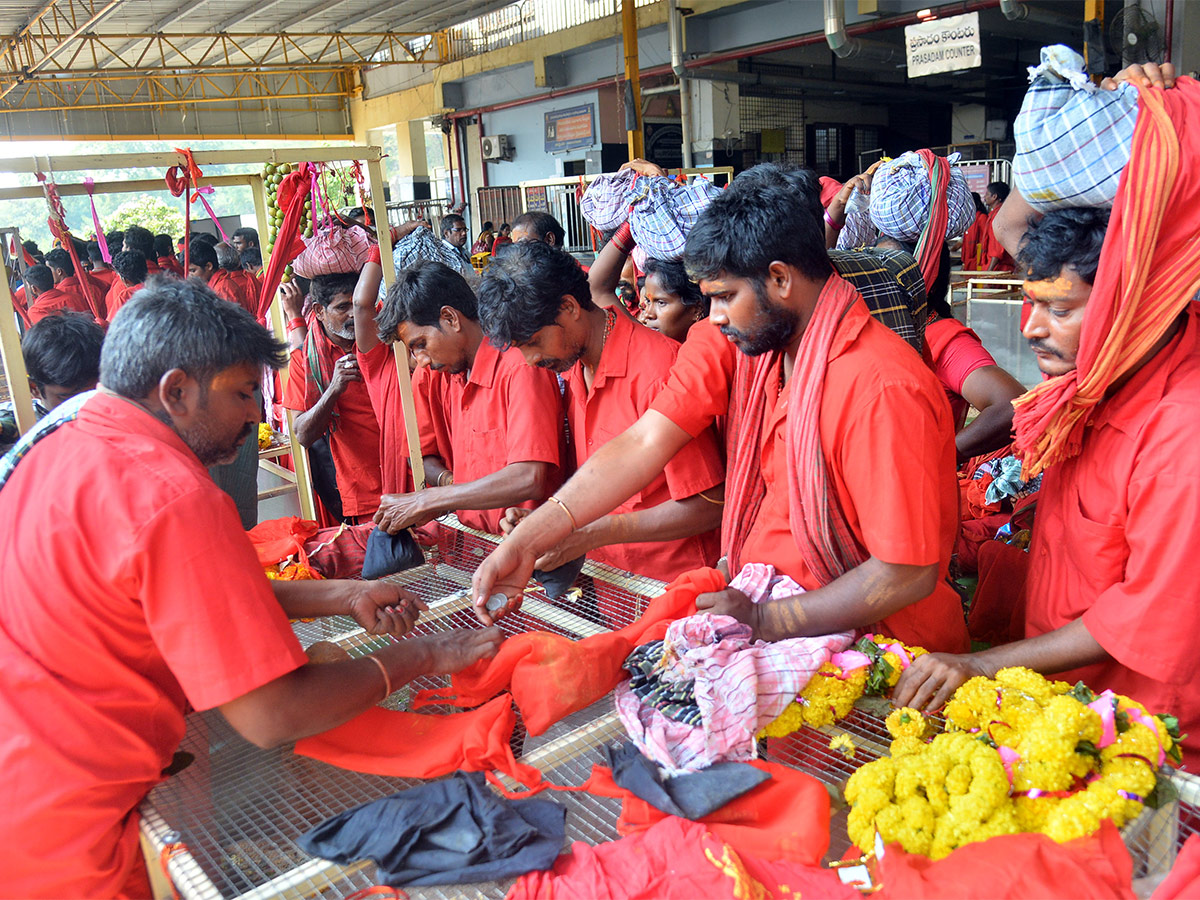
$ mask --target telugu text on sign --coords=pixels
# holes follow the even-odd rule
[[[910,78],[977,67],[982,64],[978,12],[906,26],[905,34],[908,74]]]

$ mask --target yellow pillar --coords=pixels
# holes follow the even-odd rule
[[[0,362],[3,366],[13,404],[18,433],[25,434],[36,422],[27,372],[21,351],[20,337],[15,320],[15,314],[7,277],[0,277]],[[0,264],[0,276],[5,276],[4,267]]]
[[[627,131],[628,148],[631,159],[644,157],[639,70],[639,65],[635,0],[621,0],[622,28],[625,59],[625,79],[630,88],[626,93],[627,100],[631,94],[632,116],[635,128]]]

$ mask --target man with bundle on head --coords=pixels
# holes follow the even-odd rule
[[[205,467],[229,461],[254,434],[260,414],[254,393],[263,365],[280,366],[283,347],[247,313],[194,281],[157,278],[124,306],[108,332],[101,358],[101,389],[67,401],[30,431],[0,465],[0,792],[7,805],[0,823],[0,895],[26,897],[150,897],[150,889],[138,841],[138,804],[163,777],[185,732],[185,709],[219,710],[238,733],[261,747],[276,746],[341,725],[417,675],[453,672],[497,650],[500,630],[469,630],[395,641],[364,659],[309,664],[287,618],[347,614],[372,633],[402,636],[412,628],[423,605],[393,584],[340,581],[269,582],[230,500],[212,481]]]
[[[73,396],[95,388],[99,377],[99,363],[104,331],[89,314],[67,311],[61,311],[44,318],[27,331],[21,341],[21,350],[28,376],[35,414],[39,419]],[[0,404],[0,454],[7,452],[19,438],[12,400]]]
[[[959,599],[945,578],[959,516],[950,412],[935,377],[911,348],[869,315],[859,293],[834,271],[827,254],[816,177],[767,164],[742,173],[712,202],[687,237],[685,262],[713,303],[709,319],[693,327],[662,393],[636,423],[597,451],[555,498],[521,523],[475,574],[475,612],[489,622],[485,604],[494,589],[517,598],[537,557],[648,484],[677,451],[721,416],[726,417],[727,476],[722,538],[730,574],[750,563],[767,563],[808,592],[754,604],[738,590],[700,596],[700,610],[731,615],[751,625],[757,637],[767,640],[876,627],[912,645],[966,649],[968,642]],[[903,460],[904,477],[897,477],[897,460]],[[728,340],[741,352],[730,355]]]
[[[528,368],[518,351],[502,352],[483,336],[474,294],[463,277],[441,263],[423,260],[399,272],[375,321],[380,340],[389,343],[402,339],[423,371],[413,384],[428,487],[424,491],[383,495],[375,521],[389,533],[428,522],[444,513],[455,512],[463,524],[498,535],[507,508],[540,502],[561,483],[564,471],[561,399],[556,379],[549,371]]]
[[[480,288],[480,317],[489,340],[498,346],[514,346],[530,365],[560,373],[567,385],[568,424],[578,464],[584,462],[611,437],[635,422],[658,394],[679,351],[679,345],[609,308],[594,305],[588,279],[572,256],[540,241],[517,244],[487,268]],[[583,554],[621,569],[667,581],[693,569],[714,565],[718,556],[724,470],[713,432],[708,428],[673,455],[653,480],[638,495],[611,514],[573,532],[537,562],[540,570],[552,569]],[[525,511],[509,511],[510,524],[519,522]]]
[[[967,678],[1021,665],[1060,679],[1129,696],[1154,713],[1173,713],[1190,738],[1183,742],[1183,762],[1194,768],[1200,761],[1200,668],[1188,637],[1200,630],[1200,598],[1190,549],[1200,537],[1200,488],[1193,469],[1200,432],[1196,411],[1200,403],[1200,256],[1195,250],[1196,212],[1200,207],[1195,148],[1200,145],[1200,84],[1181,77],[1174,88],[1140,86],[1131,153],[1111,210],[1059,207],[1027,230],[1018,255],[1030,314],[1023,330],[1047,379],[1017,401],[1016,446],[1028,477],[1044,473],[1029,555],[1024,607],[1025,639],[967,656],[933,654],[906,671],[895,690],[896,703],[935,709]]]
[[[919,325],[932,366],[952,407],[956,432],[957,464],[1007,446],[1011,440],[1012,399],[1024,392],[1021,383],[997,365],[976,334],[954,318],[949,304],[951,259],[946,243],[969,229],[975,218],[974,200],[961,170],[951,164],[958,156],[943,158],[923,149],[874,164],[869,171],[843,186],[839,201],[850,184],[858,183],[868,196],[868,208],[845,215],[833,204],[825,217],[837,227],[843,214],[844,224],[838,247],[861,241],[873,247],[869,252],[895,264],[898,259],[917,258],[926,291],[927,308],[923,311]],[[838,250],[829,255],[844,277],[849,277],[839,259],[846,251]],[[979,412],[969,425],[965,417],[972,406]],[[856,283],[869,305],[873,305],[867,290]]]
[[[353,294],[359,273],[317,274],[311,279],[309,296],[314,307],[307,323],[305,343],[292,352],[288,378],[283,400],[285,407],[300,413],[293,422],[297,440],[307,448],[327,434],[342,506],[343,520],[351,524],[368,523],[378,508],[382,491],[380,461],[380,428],[371,405],[354,350]]]

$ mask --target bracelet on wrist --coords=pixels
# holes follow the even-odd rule
[[[306,321],[301,317],[294,317],[287,322],[286,329],[289,331],[306,328]]]
[[[842,230],[844,224],[839,224],[833,221],[827,209],[823,214],[824,220],[830,228],[836,231]]]

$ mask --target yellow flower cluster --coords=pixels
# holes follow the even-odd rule
[[[940,734],[927,745],[911,734],[901,734],[894,743],[917,741],[922,749],[868,763],[850,777],[844,794],[852,806],[848,821],[849,836],[855,844],[866,851],[872,848],[877,830],[886,842],[898,842],[907,851],[940,859],[962,844],[1019,831],[1014,810],[1008,798],[1009,783],[1002,763],[995,750],[968,734]]]
[[[264,422],[258,426],[258,445],[260,450],[269,449],[272,445],[274,433],[270,425]]]
[[[922,739],[929,726],[918,711],[906,708],[893,711],[885,722],[892,737],[891,757],[869,763],[850,778],[845,797],[852,805],[848,826],[851,839],[864,850],[871,849],[876,831],[887,841],[898,841],[906,850],[939,858],[961,845],[1005,833],[1037,830],[1060,842],[1094,833],[1106,818],[1120,827],[1140,813],[1145,799],[1155,790],[1159,765],[1168,755],[1177,760],[1173,719],[1150,716],[1141,705],[1115,693],[1097,697],[1084,686],[1049,681],[1025,668],[1002,669],[994,679],[975,678],[962,685],[946,707],[947,730],[927,744]]]
[[[909,661],[928,652],[922,648],[911,647],[877,634],[871,634],[859,640],[853,650],[870,658],[870,665],[845,671],[833,661],[823,664],[795,701],[759,733],[758,737],[784,737],[806,726],[819,727],[832,724],[848,715],[856,702],[865,694],[883,695],[895,685],[907,664],[895,651],[883,649],[891,644],[902,648]]]

